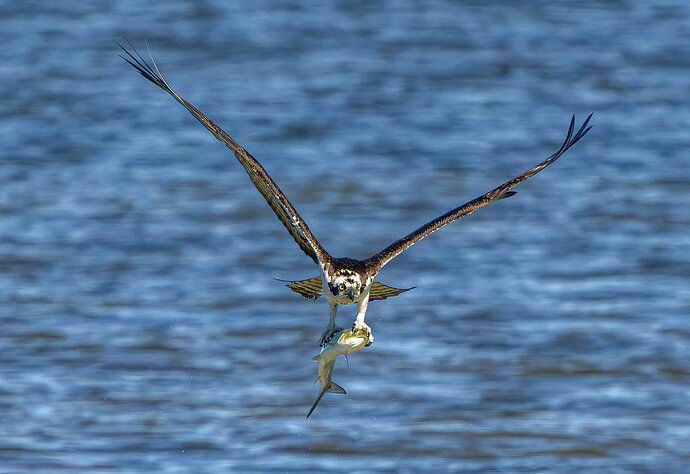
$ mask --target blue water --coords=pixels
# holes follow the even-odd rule
[[[687,2],[317,2],[253,1],[79,2],[0,2],[0,410],[0,472],[143,472],[314,471],[681,472],[690,462],[690,8]],[[396,259],[379,276],[384,283],[418,289],[389,301],[371,303],[367,318],[377,342],[336,367],[334,379],[349,391],[345,396],[328,395],[308,421],[304,417],[319,389],[314,386],[316,341],[327,323],[327,304],[303,299],[272,278],[301,279],[318,273],[286,233],[230,153],[173,100],[140,77],[116,55],[121,32],[142,48],[146,39],[171,84],[261,160],[332,255],[366,257],[435,216],[482,193],[545,158],[560,145],[571,114],[595,113],[593,131],[558,163],[520,187],[518,195],[439,231]],[[340,310],[339,324],[351,325],[354,307]]]

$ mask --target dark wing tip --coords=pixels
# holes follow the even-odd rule
[[[562,148],[567,146],[573,134],[575,125],[575,120],[576,118],[574,114],[573,114],[571,118],[567,135],[563,145]]]
[[[566,150],[575,144],[581,139],[591,130],[592,126],[588,126],[590,121],[593,117],[593,113],[590,113],[579,129],[575,136],[571,139],[567,145]]]
[[[148,63],[137,50],[129,40],[128,38],[122,35],[132,52],[131,52],[116,40],[115,44],[120,47],[127,56],[118,55],[137,70],[140,74],[153,83],[165,90],[172,91],[170,87],[159,71],[149,51],[149,55],[153,66]]]

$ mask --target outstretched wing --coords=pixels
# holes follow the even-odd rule
[[[438,229],[458,219],[468,216],[480,208],[502,199],[512,196],[517,192],[510,191],[529,178],[533,176],[554,162],[583,137],[591,129],[588,124],[593,114],[590,114],[574,136],[575,116],[572,117],[566,138],[560,149],[546,160],[485,194],[449,211],[441,216],[429,222],[402,238],[398,240],[367,260],[367,267],[371,275],[375,274],[387,263],[414,244]]]
[[[260,192],[276,215],[303,251],[317,263],[322,265],[330,260],[330,257],[313,235],[304,221],[286,197],[257,160],[224,131],[203,114],[195,107],[175,92],[161,74],[152,57],[153,67],[140,55],[129,41],[125,38],[134,54],[117,43],[127,56],[120,56],[138,71],[144,77],[171,95],[181,104],[205,127],[220,141],[224,143],[235,155],[246,171],[256,188]]]

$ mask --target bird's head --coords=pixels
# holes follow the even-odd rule
[[[356,301],[364,289],[359,275],[355,272],[345,271],[335,275],[329,283],[329,289],[338,304],[350,304]]]

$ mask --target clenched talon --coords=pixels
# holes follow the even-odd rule
[[[360,329],[364,329],[367,334],[368,338],[367,344],[366,342],[365,347],[368,347],[373,344],[374,340],[374,337],[370,327],[363,322],[359,323],[358,321],[355,321],[352,328],[353,331]]]
[[[344,329],[338,326],[328,327],[324,332],[318,342],[318,346],[321,347],[325,346],[332,338],[336,334]]]
[[[372,345],[374,341],[374,337],[370,329],[368,327],[368,341],[365,345],[365,347],[368,347]]]

